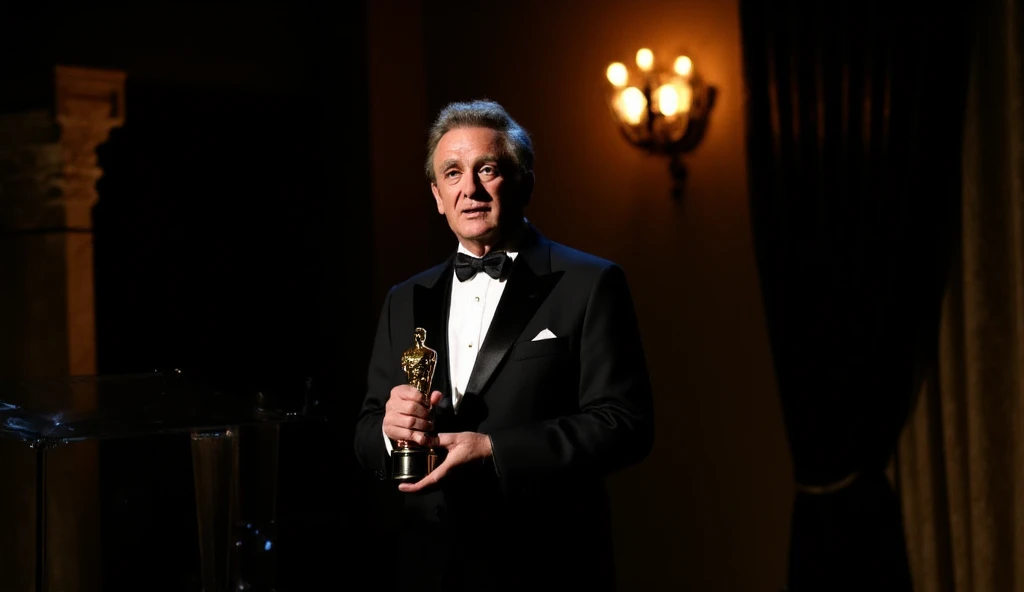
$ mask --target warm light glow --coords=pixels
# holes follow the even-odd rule
[[[616,102],[616,110],[624,121],[631,125],[639,124],[643,119],[647,105],[647,100],[642,91],[635,87],[629,87],[622,90]]]
[[[657,65],[651,48],[642,48],[635,52],[636,68],[627,61],[607,63],[606,76],[612,86],[604,87],[605,98],[619,131],[629,143],[649,153],[668,156],[673,183],[672,196],[677,199],[682,197],[686,170],[681,156],[694,149],[702,139],[714,90],[703,82],[704,72],[697,73],[693,60],[687,55],[663,56]],[[664,62],[675,57],[671,64]]]
[[[684,82],[684,83],[680,85],[678,89],[679,93],[679,111],[685,113],[690,112],[692,105],[693,90],[690,84]]]
[[[651,49],[643,48],[636,53],[636,61],[637,65],[642,71],[647,72],[651,70],[654,58]]]
[[[657,102],[657,108],[664,116],[673,116],[678,112],[680,99],[677,89],[673,84],[664,84],[657,89],[655,95]]]
[[[606,74],[610,83],[617,88],[624,87],[628,80],[628,72],[626,66],[619,62],[614,62],[608,66]]]
[[[686,56],[678,56],[674,63],[674,71],[678,74],[685,77],[691,74],[693,67],[692,60]]]

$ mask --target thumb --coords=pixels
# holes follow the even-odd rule
[[[436,406],[440,401],[443,396],[440,391],[433,391],[429,398],[430,406]]]

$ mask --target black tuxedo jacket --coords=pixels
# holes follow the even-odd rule
[[[435,426],[439,432],[474,431],[490,435],[493,447],[493,462],[476,466],[464,465],[444,478],[436,491],[402,496],[400,512],[408,537],[432,550],[428,570],[443,589],[491,590],[560,583],[592,590],[613,589],[611,526],[603,477],[611,472],[644,459],[653,442],[652,395],[633,303],[624,273],[616,264],[548,240],[529,225],[479,354],[457,414],[452,412],[447,339],[447,325],[454,254],[441,264],[391,288],[383,306],[369,366],[366,394],[356,428],[355,451],[361,465],[384,480],[391,469],[381,430],[384,407],[392,388],[407,381],[400,364],[401,354],[412,345],[415,327],[427,329],[427,345],[439,352],[433,387],[445,394],[436,411]],[[544,328],[557,337],[532,341]]]

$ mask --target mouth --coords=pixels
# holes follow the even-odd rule
[[[481,207],[468,208],[462,211],[462,215],[473,215],[484,214],[490,211],[492,208],[485,206],[479,206]]]

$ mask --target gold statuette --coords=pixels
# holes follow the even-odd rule
[[[437,352],[425,345],[426,329],[416,328],[414,332],[414,346],[403,353],[401,360],[402,368],[406,374],[409,384],[415,386],[423,397],[424,404],[428,406],[431,386],[437,359]],[[397,440],[392,455],[392,479],[400,481],[417,481],[431,472],[437,464],[437,454],[433,448],[425,448],[406,440]]]

